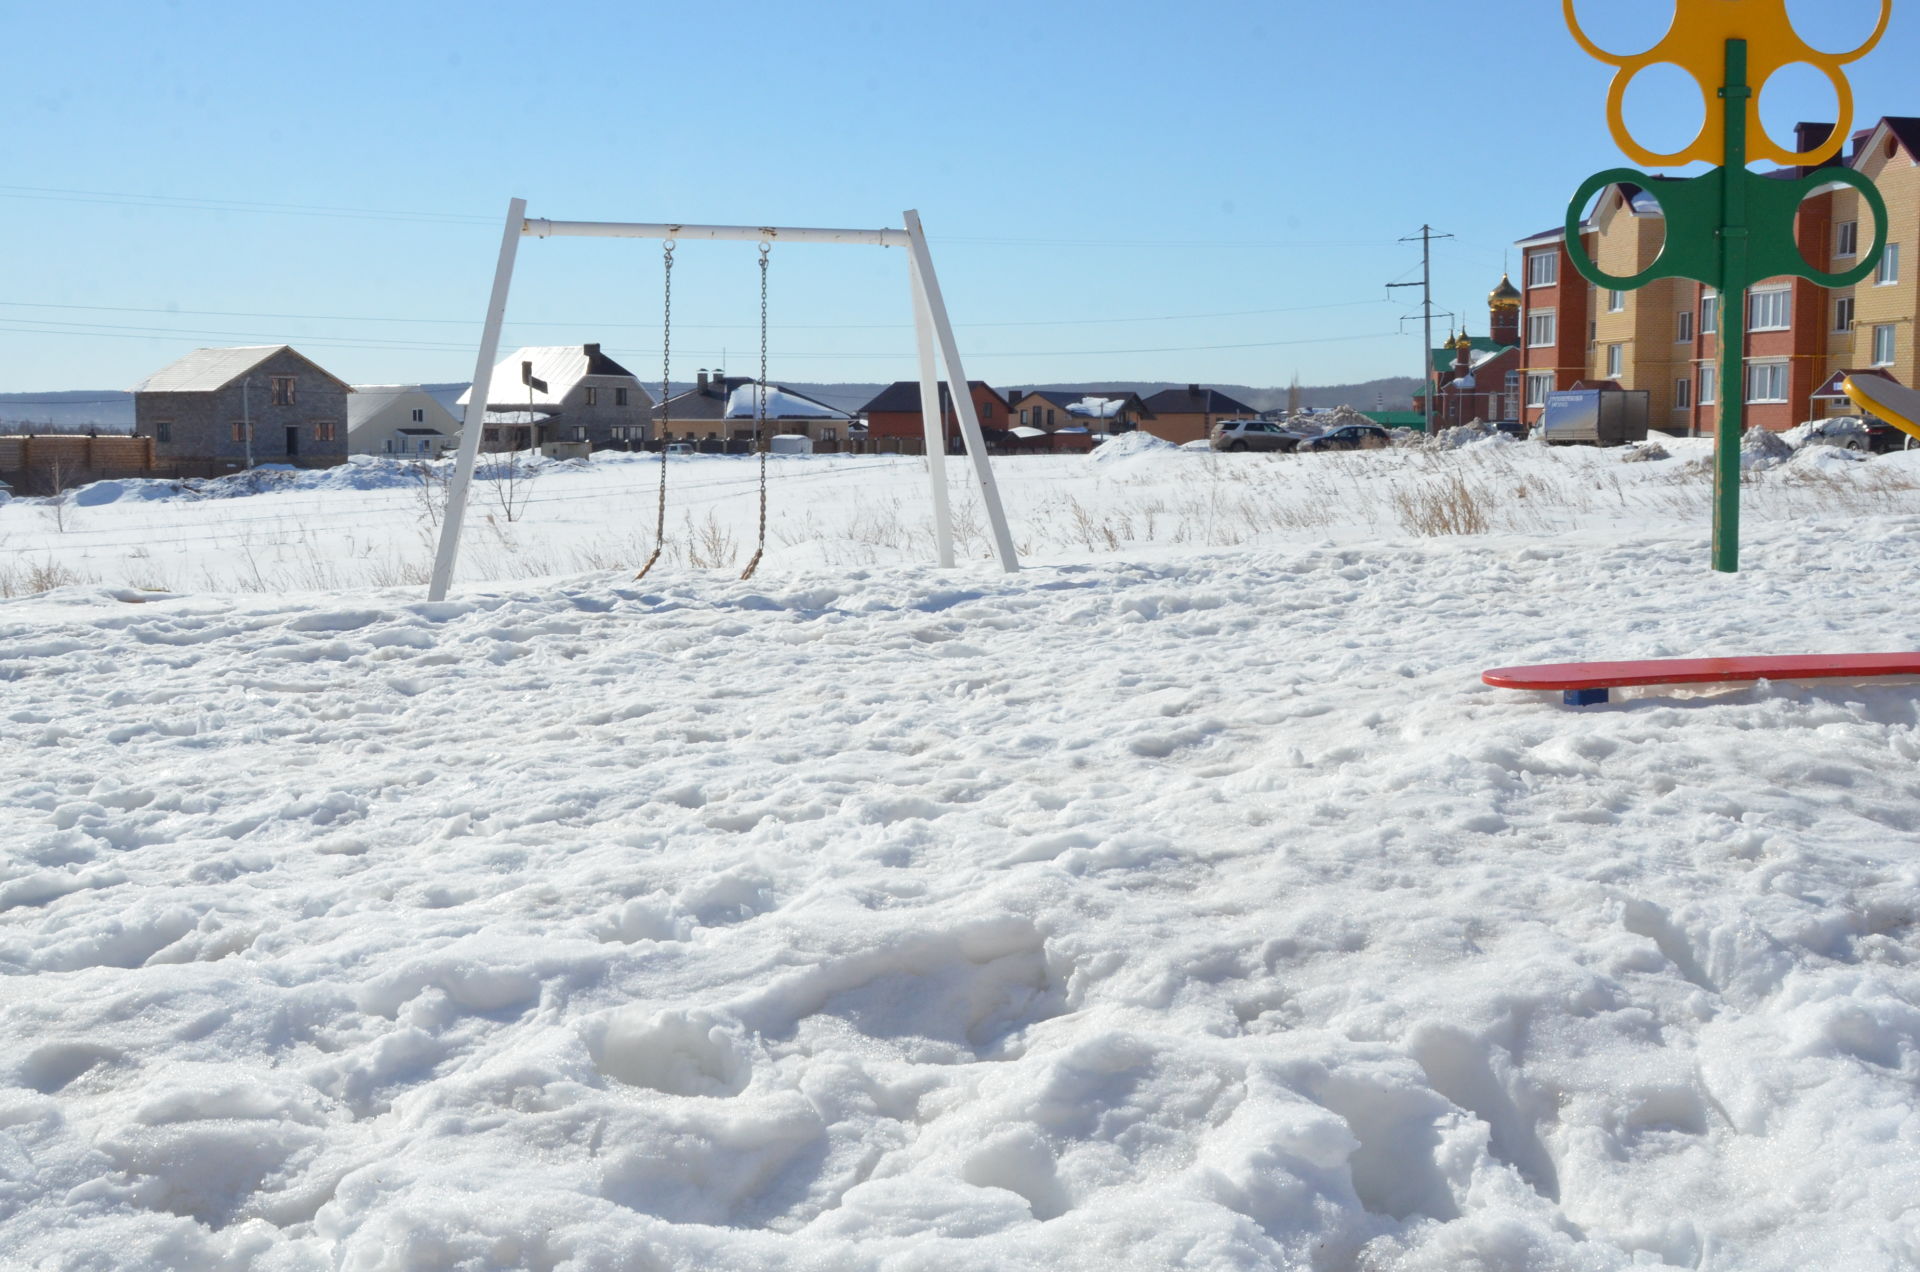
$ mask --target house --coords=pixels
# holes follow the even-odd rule
[[[1875,181],[1892,211],[1888,251],[1873,277],[1852,288],[1830,291],[1802,278],[1779,277],[1757,281],[1747,293],[1740,391],[1748,425],[1780,431],[1824,413],[1849,413],[1855,408],[1830,392],[1835,372],[1848,368],[1874,369],[1909,384],[1920,372],[1913,331],[1920,314],[1920,284],[1901,259],[1920,213],[1920,118],[1888,117],[1854,135],[1851,152],[1825,166],[1847,165]],[[1525,419],[1536,422],[1549,392],[1581,382],[1609,381],[1648,393],[1650,424],[1658,430],[1699,435],[1713,432],[1719,415],[1721,299],[1713,289],[1689,280],[1664,279],[1632,292],[1591,288],[1571,266],[1562,229],[1520,240],[1525,261],[1522,312]],[[1658,177],[1646,187],[1622,183],[1603,190],[1580,235],[1595,263],[1616,276],[1634,275],[1653,262],[1662,249],[1666,230]],[[1858,192],[1837,182],[1815,187],[1799,206],[1794,231],[1803,257],[1821,271],[1844,272],[1872,246],[1872,218]],[[1831,134],[1832,124],[1800,123],[1795,130],[1798,150],[1812,150]],[[1777,180],[1803,180],[1816,169],[1788,168],[1762,174]]]
[[[152,438],[157,462],[200,467],[216,471],[270,462],[320,468],[345,462],[347,454],[347,402],[351,386],[286,345],[198,349],[134,385],[135,435]]]
[[[757,418],[756,379],[699,370],[695,385],[652,410],[651,419],[663,440],[711,444],[715,442],[752,443]],[[767,385],[766,414],[772,434],[799,435],[836,447],[848,438],[855,420],[853,414],[820,402],[783,385]]]
[[[537,346],[520,348],[496,365],[488,385],[483,449],[526,449],[556,442],[585,442],[595,448],[643,443],[650,438],[652,398],[634,375],[602,352],[599,343],[574,346]],[[457,400],[464,409],[471,397],[471,388]]]
[[[1136,392],[1115,390],[1091,390],[1079,391],[1036,390],[1023,393],[1016,390],[1008,395],[1018,427],[1031,427],[1050,433],[1069,427],[1084,428],[1094,432],[1118,433],[1133,431],[1155,416]]]
[[[1164,390],[1145,399],[1144,407],[1153,414],[1150,420],[1142,424],[1142,429],[1163,440],[1179,444],[1208,439],[1214,425],[1222,420],[1252,418],[1257,414],[1252,408],[1215,389],[1190,384],[1183,389]]]
[[[460,423],[440,402],[417,385],[359,385],[348,402],[348,450],[353,454],[435,458],[458,445]]]
[[[920,387],[919,381],[895,381],[868,402],[859,413],[867,417],[869,438],[877,450],[918,450],[911,443],[924,441]],[[983,381],[968,381],[969,393],[984,434],[1003,434],[1010,426],[1010,403],[1001,394]],[[939,396],[948,453],[960,453],[964,450],[957,416],[946,381],[940,381]],[[993,436],[985,438],[992,445]]]

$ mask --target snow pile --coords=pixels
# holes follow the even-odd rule
[[[1838,445],[1815,442],[1804,446],[1795,452],[1785,467],[1795,472],[1814,471],[1830,473],[1870,462],[1871,457],[1868,453],[1851,449]]]
[[[1819,444],[1867,452],[1870,447],[1869,435],[1864,421],[1855,416],[1837,416],[1828,418],[1807,421],[1781,434],[1782,439],[1797,450],[1812,444]]]
[[[1438,430],[1433,437],[1430,446],[1436,449],[1450,450],[1485,444],[1497,446],[1513,443],[1516,439],[1492,425],[1480,420],[1474,420],[1467,424]]]
[[[1620,456],[1622,462],[1637,463],[1663,461],[1671,458],[1671,454],[1659,439],[1650,439],[1627,447]]]
[[[1095,446],[1089,453],[1089,458],[1095,463],[1102,464],[1129,459],[1158,452],[1172,452],[1181,448],[1144,430],[1136,430],[1115,435]]]
[[[1752,471],[1764,470],[1785,462],[1793,457],[1794,449],[1781,435],[1761,427],[1750,427],[1745,431],[1741,444],[1740,465],[1743,470]]]

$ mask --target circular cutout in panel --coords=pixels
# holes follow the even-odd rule
[[[1884,0],[1786,0],[1786,8],[1795,32],[1804,43],[1817,52],[1835,56],[1852,55],[1873,38],[1885,11]]]
[[[1830,139],[1831,129],[1812,131],[1803,139],[1796,136],[1796,127],[1805,120],[1833,125],[1838,122],[1839,100],[1837,88],[1825,71],[1806,63],[1792,63],[1781,67],[1759,88],[1757,116],[1766,136],[1776,146],[1788,153],[1804,153],[1816,150]],[[1747,143],[1750,156],[1760,149],[1760,137],[1751,137]]]
[[[1674,63],[1658,63],[1648,66],[1628,82],[1622,104],[1622,114],[1629,133],[1638,144],[1656,154],[1675,155],[1689,148],[1700,135],[1707,120],[1707,104],[1701,85],[1690,73]]]
[[[1582,221],[1595,232],[1588,246],[1596,265],[1619,280],[1631,279],[1651,267],[1665,252],[1667,228],[1664,210],[1657,198],[1657,182],[1637,187],[1623,182],[1607,185],[1590,198],[1582,211]],[[1609,289],[1601,287],[1594,302],[1593,318],[1601,318],[1613,311],[1616,298],[1608,294]],[[1658,231],[1643,241],[1631,228],[1651,221]]]
[[[1651,51],[1664,37],[1674,24],[1676,0],[1574,0],[1574,18],[1589,40],[1607,52],[1623,58],[1637,57]]]

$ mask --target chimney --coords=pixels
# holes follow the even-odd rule
[[[597,358],[601,355],[601,346],[597,342],[583,345],[584,355],[590,359]]]
[[[699,393],[704,395],[707,391],[709,380],[708,371],[704,368],[700,368],[697,374],[696,388]]]
[[[1188,392],[1191,397],[1199,397],[1201,394],[1201,386],[1197,384],[1189,384],[1187,387]]]
[[[1795,125],[1796,152],[1806,153],[1823,145],[1829,141],[1838,125],[1831,123],[1809,122],[1800,122]]]

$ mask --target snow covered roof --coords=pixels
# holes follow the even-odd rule
[[[1065,409],[1071,414],[1078,417],[1109,419],[1118,416],[1125,405],[1125,399],[1088,396],[1076,402],[1070,403]]]
[[[768,419],[784,418],[849,420],[850,413],[829,406],[778,385],[766,386],[765,412]],[[757,419],[757,383],[747,383],[734,389],[728,400],[724,417],[728,419]]]
[[[489,405],[546,407],[557,410],[574,387],[589,376],[614,376],[637,380],[629,371],[600,352],[598,344],[585,345],[521,347],[495,365],[490,380],[487,400]],[[523,381],[523,363],[532,363],[532,377],[545,383],[546,390],[533,389]],[[465,405],[472,394],[470,388],[457,399],[458,404]]]
[[[292,352],[320,372],[336,379],[287,345],[274,345],[197,349],[149,376],[134,386],[132,392],[210,392],[219,390],[282,351]],[[356,391],[342,382],[348,392]]]

